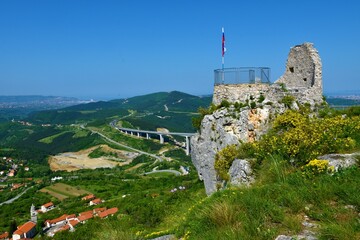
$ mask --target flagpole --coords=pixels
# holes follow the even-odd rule
[[[222,27],[222,68],[224,71],[224,60],[225,50],[226,52],[225,47],[225,38],[224,31],[224,27]]]
[[[224,77],[225,79],[224,72],[224,57],[226,49],[225,46],[225,40],[224,27],[222,27],[222,82],[224,85]]]

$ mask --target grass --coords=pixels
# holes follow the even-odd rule
[[[274,239],[281,234],[293,236],[299,234],[305,229],[302,225],[305,215],[309,216],[309,222],[318,224],[320,228],[311,230],[316,231],[320,239],[360,239],[360,224],[359,220],[360,194],[357,188],[360,184],[360,168],[353,168],[331,175],[323,174],[311,179],[305,178],[300,171],[275,159],[258,170],[261,180],[249,188],[235,188],[218,192],[205,201],[193,207],[188,216],[176,232],[179,237],[188,234],[190,239]]]
[[[74,187],[63,183],[56,183],[56,184],[46,187],[40,190],[40,191],[49,193],[51,195],[60,200],[64,200],[66,198],[71,197],[75,197],[86,194],[90,194],[90,192],[82,189],[78,187]]]
[[[73,138],[79,138],[88,136],[89,132],[90,131],[86,131],[81,129],[80,130],[76,130],[74,136],[73,134]]]
[[[53,140],[62,135],[68,132],[69,131],[64,131],[62,132],[61,132],[57,134],[44,138],[40,139],[39,142],[43,143],[50,144],[54,141]]]
[[[147,176],[150,177],[155,177],[159,178],[164,177],[173,176],[174,174],[175,173],[167,172],[155,172],[153,173],[148,173]]]

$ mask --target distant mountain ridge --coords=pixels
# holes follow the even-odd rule
[[[36,123],[67,124],[84,122],[99,121],[103,123],[108,122],[115,118],[122,119],[127,122],[130,127],[137,127],[150,130],[154,130],[159,127],[163,127],[168,128],[174,131],[195,131],[190,120],[196,114],[199,107],[209,107],[212,97],[200,97],[177,91],[171,92],[161,92],[128,98],[105,101],[94,102],[85,104],[81,104],[60,109],[36,112],[30,114],[27,120]]]
[[[53,109],[66,107],[83,103],[87,101],[82,101],[76,98],[72,97],[49,96],[31,95],[25,95],[23,96],[0,96],[0,121],[7,121],[13,118],[18,119],[24,118],[31,112],[36,111]]]

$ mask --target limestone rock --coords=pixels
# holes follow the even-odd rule
[[[360,156],[360,152],[356,152],[358,153],[346,154],[332,154],[324,155],[317,158],[323,160],[328,160],[329,162],[329,166],[333,166],[335,171],[346,168],[356,165],[357,161],[360,161],[355,157],[359,157]]]
[[[250,164],[249,161],[242,159],[235,159],[232,164],[229,170],[230,182],[231,185],[241,186],[242,185],[248,186],[249,185],[254,181],[254,178],[252,174],[252,169]]]

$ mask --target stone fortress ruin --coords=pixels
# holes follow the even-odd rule
[[[228,145],[257,140],[269,129],[272,116],[283,113],[287,108],[298,109],[300,104],[306,104],[313,108],[323,103],[322,78],[322,64],[318,53],[311,43],[305,43],[291,48],[286,65],[285,73],[271,85],[270,80],[270,69],[265,67],[257,68],[243,68],[221,69],[215,70],[215,81],[213,97],[213,105],[219,105],[225,100],[232,104],[227,108],[220,108],[211,114],[204,117],[201,123],[200,131],[191,138],[191,157],[200,179],[204,181],[206,192],[209,195],[216,191],[222,183],[217,177],[214,165],[216,153]],[[235,160],[229,171],[230,183],[236,185],[248,185],[253,181],[250,164],[244,160]],[[242,105],[241,109],[235,109],[235,103]]]
[[[275,100],[274,98],[288,94],[293,95],[301,103],[310,102],[314,104],[317,102],[322,102],[322,64],[318,53],[311,43],[305,43],[291,48],[288,58],[285,72],[274,84],[270,84],[270,69],[262,67],[258,68],[219,69],[215,71],[215,81],[213,97],[213,103],[216,105],[220,104],[222,100],[226,100],[230,102],[244,102],[251,96],[256,96],[260,94],[266,95],[269,100]],[[248,75],[242,74],[242,72],[248,72]],[[285,87],[287,91],[282,91]],[[241,79],[241,73],[243,76]]]

